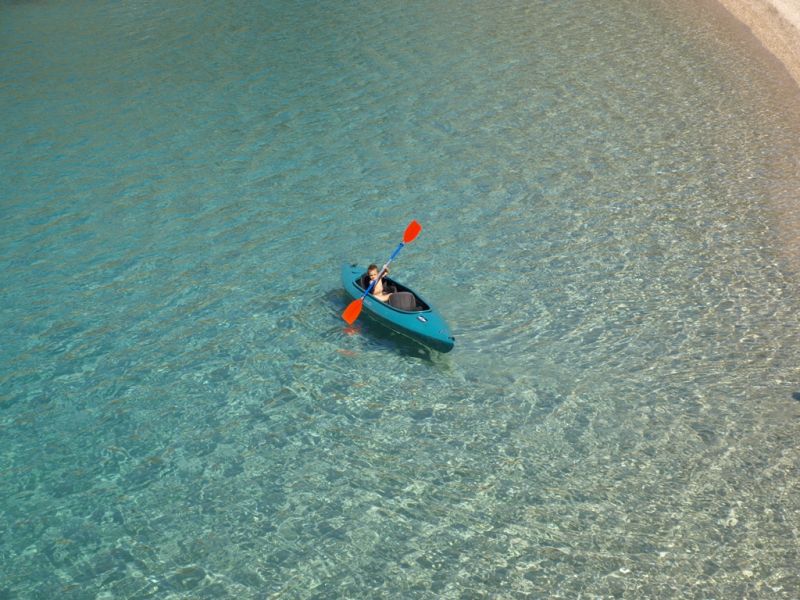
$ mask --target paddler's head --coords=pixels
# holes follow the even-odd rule
[[[367,272],[370,281],[377,279],[379,272],[377,265],[373,264],[369,265]]]

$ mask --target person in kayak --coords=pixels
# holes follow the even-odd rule
[[[392,295],[396,290],[394,286],[385,281],[384,278],[389,272],[387,267],[383,277],[374,284],[371,294],[383,302],[389,301]],[[367,285],[378,278],[379,270],[376,264],[370,264],[367,271],[368,276]]]
[[[371,293],[374,297],[383,302],[389,303],[393,307],[408,311],[415,310],[416,306],[416,299],[412,293],[403,291],[397,291],[397,288],[390,282],[383,279],[389,272],[387,267],[382,278],[375,283]],[[378,279],[379,270],[376,264],[370,264],[367,270],[367,286],[374,280]]]

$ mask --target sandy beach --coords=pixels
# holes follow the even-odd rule
[[[795,81],[800,85],[800,0],[719,0],[719,2],[739,20],[749,27],[753,33],[771,53],[783,63]]]

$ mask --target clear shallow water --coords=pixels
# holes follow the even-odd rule
[[[714,9],[639,2],[507,5],[271,4],[153,5],[15,3],[0,8],[1,207],[0,465],[4,534],[0,540],[0,598],[510,597],[796,597],[800,519],[798,321],[797,219],[800,100],[783,72]],[[418,288],[448,316],[458,339],[454,353],[435,356],[365,320],[352,332],[337,317],[347,302],[337,279],[341,261],[385,261],[411,217],[423,222],[423,234],[400,255],[394,273]]]

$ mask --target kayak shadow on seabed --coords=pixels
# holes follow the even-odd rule
[[[371,348],[382,348],[395,351],[405,356],[422,359],[431,362],[440,362],[441,358],[440,354],[424,345],[394,331],[371,318],[365,313],[351,326],[341,319],[341,312],[350,300],[349,296],[343,291],[338,289],[332,289],[324,295],[325,301],[340,324],[332,333],[337,334],[356,335],[363,338],[364,350]]]

